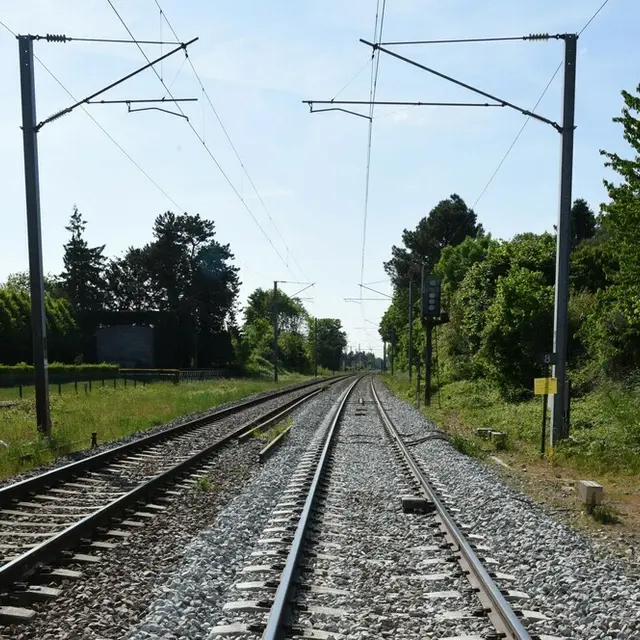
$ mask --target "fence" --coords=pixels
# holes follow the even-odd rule
[[[50,370],[49,374],[50,392],[61,395],[63,391],[63,385],[73,384],[76,395],[82,390],[86,393],[91,392],[94,386],[120,388],[135,387],[139,384],[145,385],[153,382],[167,381],[175,384],[219,379],[231,376],[233,372],[229,369],[220,368],[210,369],[113,369],[91,370],[86,368],[81,371],[72,371]],[[17,396],[23,399],[25,387],[30,387],[34,385],[34,377],[31,370],[14,375],[8,375],[0,376],[0,388],[13,388],[17,390]]]

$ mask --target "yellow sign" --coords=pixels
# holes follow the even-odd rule
[[[557,394],[557,378],[549,377],[551,378],[534,378],[534,395],[552,395]]]

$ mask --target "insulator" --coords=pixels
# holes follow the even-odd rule
[[[49,42],[65,42],[70,39],[65,35],[61,34],[46,34],[46,40]]]
[[[49,121],[52,121],[61,117],[69,113],[69,109],[64,109],[52,115],[49,119]]]
[[[548,40],[551,36],[547,33],[541,33],[539,34],[531,34],[526,38],[529,40]]]

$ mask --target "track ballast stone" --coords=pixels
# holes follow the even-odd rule
[[[98,564],[68,566],[83,571],[82,579],[63,583],[61,595],[51,601],[33,604],[38,614],[32,623],[0,629],[14,640],[114,640],[123,638],[144,620],[148,609],[155,600],[167,597],[168,584],[184,561],[189,559],[189,546],[196,536],[214,522],[218,515],[242,490],[251,477],[261,472],[255,463],[258,451],[265,445],[263,440],[249,438],[243,442],[232,444],[215,455],[215,470],[210,475],[211,486],[209,491],[202,491],[197,488],[187,490],[167,504],[167,509],[112,550],[91,553],[103,556]],[[324,396],[340,393],[332,387],[293,412],[294,424],[311,424],[314,411],[322,411]],[[230,416],[223,421],[238,426],[247,420],[245,412],[240,416]],[[178,606],[190,613],[191,602],[184,601]],[[186,636],[167,631],[166,638],[181,638]],[[145,638],[164,637],[152,634],[134,636]],[[345,382],[338,382],[335,387],[344,387]],[[205,636],[195,635],[186,637],[200,638]]]
[[[542,508],[523,495],[507,486],[495,472],[480,461],[462,454],[442,440],[430,439],[411,448],[414,454],[427,462],[435,477],[441,481],[465,516],[465,520],[474,525],[474,532],[485,536],[495,558],[500,562],[500,569],[517,577],[516,587],[532,596],[525,608],[543,612],[550,620],[535,627],[537,633],[592,640],[640,640],[640,578],[636,567],[611,556],[586,537],[549,517]],[[409,404],[396,398],[382,383],[376,381],[376,388],[392,420],[409,431],[432,430],[435,426]]]
[[[253,399],[268,398],[276,391],[291,390],[291,394],[270,399],[256,406],[245,409],[240,414],[221,419],[234,421],[239,426],[249,420],[275,408],[287,400],[291,400],[308,392],[312,389],[313,385],[297,390],[297,383],[273,390],[269,390],[248,395],[239,400],[222,403],[210,409],[181,415],[166,423],[138,431],[116,440],[102,443],[96,447],[76,451],[60,457],[46,464],[0,480],[0,489],[43,473],[101,453],[117,447],[169,429],[176,426],[212,415],[219,411]],[[318,380],[318,385],[326,381]],[[101,436],[98,432],[98,441]]]
[[[214,523],[207,530],[201,531],[185,549],[180,561],[162,581],[161,594],[150,603],[145,616],[124,636],[128,640],[140,640],[150,638],[188,638],[196,640],[204,639],[222,615],[222,607],[230,599],[228,593],[253,545],[303,452],[317,429],[326,427],[327,413],[346,384],[338,383],[318,396],[296,413],[293,426],[281,448],[260,468],[255,470],[241,492],[234,497],[219,513]]]

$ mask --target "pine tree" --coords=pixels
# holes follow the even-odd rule
[[[61,276],[62,284],[74,308],[81,313],[97,311],[104,307],[106,286],[104,276],[106,259],[103,255],[104,245],[96,247],[89,247],[84,235],[86,224],[78,208],[74,205],[69,224],[66,228],[71,234],[69,242],[64,245],[64,270]]]
[[[583,241],[594,237],[597,227],[597,221],[594,213],[584,199],[576,199],[571,210],[571,246],[574,248]]]

